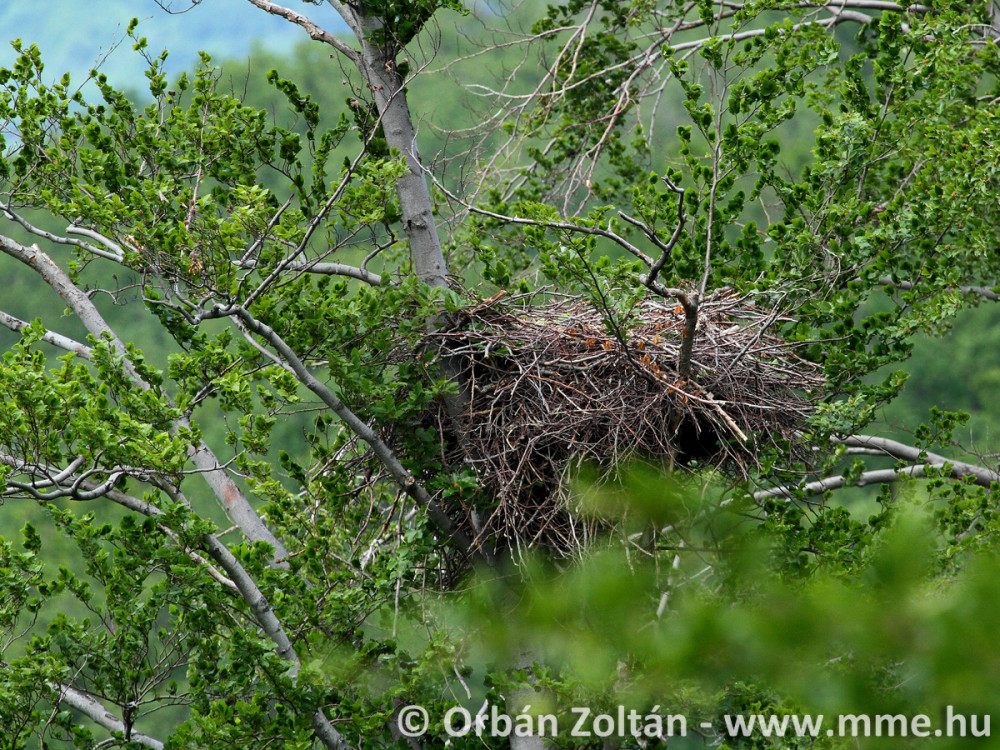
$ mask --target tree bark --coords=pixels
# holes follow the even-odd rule
[[[438,234],[427,180],[416,142],[416,133],[404,86],[405,82],[399,72],[396,61],[400,49],[394,42],[379,39],[383,28],[383,18],[352,9],[348,11],[354,18],[345,18],[358,35],[361,43],[361,56],[356,62],[374,99],[388,146],[399,151],[406,161],[409,171],[398,180],[397,191],[403,216],[403,228],[409,243],[414,272],[421,281],[429,286],[441,288],[447,285],[447,268]]]
[[[507,707],[508,715],[513,719],[520,715],[530,712],[536,693],[532,687],[526,685],[513,691],[507,700]],[[509,738],[511,750],[545,750],[545,743],[542,736],[533,734],[529,735],[521,735],[515,732]],[[531,650],[524,648],[518,653],[512,666],[515,670],[525,670],[529,677],[529,683],[534,681],[531,672],[532,664],[538,660],[536,656]]]
[[[105,333],[117,353],[122,356],[125,373],[139,389],[148,390],[150,386],[135,369],[128,357],[127,348],[88,297],[51,258],[35,246],[26,246],[0,234],[0,251],[28,266],[38,273],[67,304],[90,333],[99,340]],[[274,563],[280,566],[288,551],[263,521],[232,479],[226,472],[210,447],[203,441],[189,449],[189,456],[231,520],[236,524],[251,542],[262,541],[274,548]],[[183,416],[175,421],[170,431],[191,427],[187,417]]]

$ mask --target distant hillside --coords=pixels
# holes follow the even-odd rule
[[[306,38],[304,32],[285,21],[268,15],[243,0],[202,0],[192,8],[191,0],[161,0],[175,11],[188,10],[183,13],[167,13],[153,0],[103,0],[99,2],[74,0],[4,0],[0,5],[0,66],[10,65],[15,55],[6,42],[18,38],[40,46],[50,80],[57,79],[68,70],[77,82],[122,38],[131,18],[141,18],[139,33],[148,38],[151,51],[170,50],[168,69],[173,72],[191,68],[200,50],[208,51],[217,60],[242,57],[256,44],[278,53],[289,51],[295,41]],[[122,44],[101,67],[121,87],[143,86],[142,66],[138,64],[129,44]],[[304,11],[331,31],[343,31],[344,25],[328,5],[308,5],[300,0],[286,0],[285,4]]]

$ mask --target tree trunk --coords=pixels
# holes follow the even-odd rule
[[[447,268],[436,226],[428,184],[416,142],[416,133],[404,88],[404,82],[395,64],[398,48],[393,44],[382,44],[377,41],[382,27],[382,18],[358,15],[357,21],[362,31],[362,53],[359,66],[377,106],[388,146],[398,150],[405,158],[409,171],[397,182],[397,191],[402,210],[404,231],[408,239],[414,272],[421,281],[432,287],[446,287]]]
[[[507,712],[513,718],[531,711],[532,705],[537,699],[536,691],[528,684],[510,694],[507,700]],[[545,750],[546,744],[542,736],[533,734],[529,735],[520,735],[514,732],[509,738],[511,750]],[[528,648],[524,648],[519,651],[512,666],[516,670],[527,670],[530,683],[534,681],[531,671],[533,663],[538,660],[535,654]]]

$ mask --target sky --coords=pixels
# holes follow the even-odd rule
[[[0,0],[0,67],[10,66],[16,55],[6,42],[21,37],[25,43],[37,42],[46,66],[46,79],[56,80],[67,70],[77,82],[121,40],[131,18],[136,17],[141,21],[137,33],[148,38],[150,51],[170,50],[167,69],[174,73],[191,68],[201,50],[207,51],[217,60],[243,56],[256,44],[280,51],[308,38],[304,31],[288,22],[251,6],[247,0],[201,0],[195,5],[189,0],[160,0],[179,13],[169,14],[153,0]],[[138,63],[130,44],[122,44],[100,67],[118,87],[141,86],[143,65]],[[302,0],[283,0],[287,6],[310,17],[331,32],[341,32],[346,28],[329,5],[308,4]]]

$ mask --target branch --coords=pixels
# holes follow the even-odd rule
[[[73,353],[85,359],[91,359],[92,351],[90,347],[60,334],[48,330],[42,335],[41,340],[52,345]],[[0,310],[0,324],[18,334],[31,324]]]
[[[36,246],[25,246],[0,234],[0,250],[35,270],[63,299],[93,336],[99,339],[107,335],[113,348],[121,355],[125,372],[139,388],[150,391],[150,386],[136,370],[128,356],[127,348],[110,327],[87,295],[75,285],[62,269]],[[251,541],[263,541],[275,549],[275,564],[287,555],[287,550],[264,523],[232,479],[224,470],[211,448],[202,440],[199,445],[190,447],[189,457],[219,501],[227,514]],[[185,415],[173,422],[172,430],[190,429],[190,421]]]
[[[362,268],[338,263],[327,263],[307,261],[295,261],[284,265],[283,268],[292,271],[300,271],[325,275],[338,275],[356,279],[377,287],[381,286],[383,280],[380,275]],[[252,269],[257,266],[256,261],[243,261],[238,264],[240,268]]]
[[[200,555],[193,549],[182,543],[179,536],[175,531],[165,524],[157,522],[157,526],[177,544],[178,548],[184,551],[193,562],[203,567],[214,580],[232,591],[239,593],[235,584],[207,560]],[[163,515],[163,511],[151,504],[145,501],[117,490],[109,489],[102,496],[127,509],[154,519]],[[96,484],[89,482],[81,482],[80,486],[87,489],[94,489]],[[75,497],[71,499],[79,500],[83,498]],[[189,507],[189,503],[185,500],[185,504]]]
[[[55,244],[68,245],[80,248],[90,253],[122,264],[125,258],[118,247],[118,253],[98,248],[89,243],[60,236],[34,226],[26,220],[5,207],[2,212],[7,218],[18,224],[31,234],[46,239]],[[79,231],[76,233],[85,234],[85,232]],[[73,231],[72,227],[67,231]]]
[[[882,484],[891,483],[904,478],[919,478],[924,476],[928,467],[927,463],[898,468],[873,470],[862,473],[859,477],[849,481],[843,476],[835,476],[811,482],[798,486],[783,486],[755,492],[753,496],[754,500],[759,501],[769,498],[779,497],[789,499],[793,498],[797,493],[801,493],[808,497],[822,494],[829,490],[835,490],[850,486],[860,487],[872,484]]]
[[[100,726],[111,732],[125,735],[126,739],[154,750],[163,750],[164,743],[146,735],[132,731],[123,721],[112,714],[92,696],[65,685],[49,682],[48,686],[57,693],[57,704],[64,704],[80,712]]]
[[[657,267],[657,273],[665,262],[667,252],[672,250],[683,228],[680,221],[669,243],[665,245],[656,238],[656,242],[661,249],[668,248],[657,262],[626,239],[610,229],[583,226],[566,222],[538,220],[511,216],[484,209],[461,199],[435,178],[435,185],[445,196],[459,204],[468,212],[513,224],[568,231],[607,238],[614,242],[644,263],[650,269]],[[641,275],[638,280],[656,294],[662,297],[673,297],[680,300],[680,295],[687,295],[683,290],[666,287],[661,283],[648,275]],[[646,231],[654,231],[640,222],[619,212],[620,216],[626,221],[633,224]],[[682,208],[679,205],[679,217],[683,219]]]
[[[206,566],[213,578],[227,587],[235,590],[249,607],[260,627],[276,647],[276,653],[291,665],[289,671],[290,677],[294,680],[301,668],[301,662],[283,626],[264,595],[239,561],[214,534],[204,534],[200,540],[205,549],[228,576],[223,575],[205,560],[194,554],[195,561]],[[331,750],[351,750],[350,746],[340,733],[332,726],[322,710],[318,709],[313,715],[312,726],[324,745]],[[108,498],[124,507],[153,518],[164,514],[161,510],[146,502],[114,490],[104,493]],[[173,500],[190,508],[190,502],[181,492],[162,485],[162,490]],[[164,529],[172,538],[177,539],[170,529]]]
[[[283,626],[264,595],[250,576],[229,549],[213,535],[206,535],[203,539],[207,551],[232,580],[241,596],[251,609],[256,620],[270,640],[275,644],[277,654],[283,659],[290,663],[289,675],[294,681],[301,668],[301,662]],[[351,750],[349,743],[331,724],[321,707],[314,712],[312,719],[312,726],[318,737],[329,750]]]
[[[769,32],[769,27],[728,34],[717,35],[675,45],[669,48],[674,52],[692,49],[700,49],[710,42],[732,41],[737,42],[763,35]],[[864,25],[872,24],[873,17],[854,11],[840,10],[834,16],[817,21],[807,21],[795,24],[790,29],[794,32],[813,25],[829,29],[842,23],[852,21]],[[904,32],[908,29],[907,24],[902,24]],[[816,8],[823,8],[817,4]]]
[[[124,250],[119,245],[109,238],[94,230],[73,224],[71,224],[65,231],[70,234],[77,234],[88,237],[103,245],[121,261],[124,257]]]
[[[689,293],[680,292],[675,295],[685,312],[685,320],[682,332],[682,338],[680,350],[678,357],[678,381],[682,382],[688,380],[690,373],[694,342],[696,335],[700,303],[699,294],[695,292]]]
[[[686,190],[674,184],[668,177],[664,176],[663,181],[670,190],[678,194],[677,223],[671,237],[667,243],[663,243],[653,228],[644,223],[620,211],[618,213],[620,217],[638,228],[662,251],[660,257],[650,267],[649,273],[643,280],[643,284],[648,288],[655,291],[656,278],[671,254],[682,233],[686,220],[686,216],[684,212],[684,201]]]
[[[205,319],[235,316],[251,331],[263,337],[289,365],[299,381],[322,400],[344,423],[355,434],[370,445],[377,458],[404,492],[424,507],[432,521],[441,532],[451,536],[464,554],[471,554],[473,544],[462,531],[458,529],[444,510],[402,464],[392,451],[369,425],[364,422],[323,383],[316,379],[291,347],[269,326],[259,321],[242,306],[231,306],[226,308],[217,307],[199,317]]]
[[[992,287],[978,286],[962,286],[952,289],[964,295],[977,295],[991,301],[1000,301],[1000,295]],[[894,281],[891,277],[887,276],[879,279],[878,284],[885,287],[894,287],[906,291],[911,291],[916,289],[916,284],[911,281]]]
[[[205,549],[229,577],[224,576],[205,561],[198,558],[201,563],[207,565],[214,578],[230,588],[235,589],[250,608],[256,620],[266,635],[276,645],[276,652],[281,658],[290,663],[289,674],[294,681],[301,668],[301,662],[283,626],[264,595],[239,561],[217,537],[211,534],[201,536],[201,542]],[[318,737],[329,750],[352,750],[344,738],[330,723],[321,707],[312,716],[312,726]],[[151,517],[161,515],[162,511],[145,502],[119,492],[108,493],[109,499]],[[190,503],[182,493],[167,487],[161,487],[172,499],[190,508]]]
[[[783,4],[774,10],[793,8],[813,8],[829,10],[831,8],[859,8],[867,10],[877,10],[925,14],[935,13],[931,7],[917,4],[903,5],[885,0],[828,0],[824,2],[800,2]]]
[[[303,28],[309,35],[311,39],[323,42],[331,46],[357,65],[361,58],[360,53],[335,36],[326,31],[309,19],[293,10],[265,0],[247,0],[253,5],[269,13],[283,18]]]
[[[832,438],[832,442],[850,447],[864,448],[881,451],[882,455],[916,463],[921,463],[939,468],[950,466],[950,476],[959,479],[969,476],[974,478],[975,484],[989,488],[993,483],[1000,482],[1000,473],[974,464],[958,461],[886,438],[862,435],[856,435],[843,438]]]
[[[862,486],[879,483],[890,483],[905,478],[919,478],[926,475],[928,468],[947,469],[947,475],[957,481],[971,476],[974,484],[987,488],[1000,481],[1000,473],[981,466],[958,461],[886,438],[862,435],[856,435],[843,438],[830,438],[833,443],[846,446],[850,450],[862,451],[867,455],[879,455],[910,462],[910,466],[866,471],[850,482],[843,476],[834,476],[806,483],[797,487],[783,486],[755,492],[753,496],[755,500],[777,497],[792,498],[797,492],[812,496],[849,486]]]
[[[151,387],[140,375],[129,359],[126,347],[107,324],[87,295],[74,284],[61,268],[36,246],[28,247],[0,234],[0,250],[35,270],[59,294],[94,337],[109,336],[112,347],[122,356],[125,373],[141,388],[147,391]],[[230,581],[250,608],[263,631],[275,643],[277,654],[292,664],[290,671],[293,677],[298,673],[301,663],[287,634],[262,593],[240,563],[216,537],[209,534],[201,538],[206,549],[230,577]],[[274,548],[279,559],[287,556],[287,551],[263,522],[229,476],[220,467],[218,461],[207,445],[203,442],[189,454],[193,462],[204,471],[203,475],[231,517],[251,540],[263,540]],[[111,715],[98,702],[67,687],[61,694],[67,703],[87,714],[96,722],[115,731],[126,731],[126,725]],[[74,487],[74,497],[85,500],[106,496],[146,515],[158,515],[160,511],[147,503],[113,491],[113,478],[101,485],[85,490]],[[313,714],[312,726],[320,740],[331,750],[350,750],[349,744],[331,724],[321,708]],[[180,492],[161,485],[164,491],[191,506]],[[174,430],[190,426],[187,417],[182,417],[174,422]],[[143,744],[161,750],[164,744],[151,739]],[[18,325],[17,319],[10,319],[11,324]]]
[[[32,486],[36,488],[50,487],[65,481],[81,466],[84,460],[83,456],[78,456],[64,470],[44,464],[30,464],[9,454],[0,454],[0,464],[8,466],[17,472],[32,475],[40,475],[46,478],[40,481],[35,481]]]
[[[460,205],[468,212],[496,219],[511,224],[562,230],[603,237],[611,240],[650,267],[654,265],[652,258],[643,252],[639,248],[617,233],[597,227],[588,227],[566,222],[538,220],[502,214],[479,207],[465,201],[452,192],[435,178],[435,185],[446,197]]]
[[[363,31],[361,27],[357,12],[349,3],[344,3],[339,0],[328,0],[328,2],[337,12],[360,40],[362,36]]]

